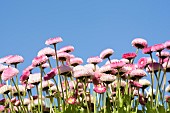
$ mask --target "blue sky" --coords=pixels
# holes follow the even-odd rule
[[[76,56],[82,57],[85,62],[88,57],[93,56],[99,55],[102,50],[108,48],[112,48],[115,52],[112,58],[116,58],[120,59],[123,53],[129,52],[133,52],[136,50],[131,46],[131,42],[134,38],[141,37],[147,40],[149,45],[160,43],[170,40],[170,1],[166,0],[163,1],[159,0],[109,0],[106,1],[102,0],[72,0],[68,1],[64,0],[52,0],[48,1],[38,0],[31,0],[27,1],[21,0],[4,0],[0,2],[0,35],[1,41],[0,48],[0,57],[2,57],[11,54],[18,54],[24,57],[25,62],[19,66],[23,68],[22,69],[31,64],[32,59],[36,56],[38,51],[43,48],[46,47],[45,42],[48,38],[60,36],[65,40],[58,46],[60,47],[68,45],[72,45],[75,47],[75,51],[73,54]]]

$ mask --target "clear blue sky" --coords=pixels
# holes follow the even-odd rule
[[[18,54],[24,57],[25,62],[19,66],[23,68],[31,64],[32,59],[36,56],[38,51],[46,46],[45,43],[46,39],[57,36],[61,36],[64,41],[60,45],[60,47],[68,45],[73,45],[75,48],[74,56],[78,56],[83,58],[85,62],[88,57],[93,56],[99,55],[102,50],[107,48],[111,48],[116,52],[111,58],[121,58],[122,54],[128,52],[134,52],[135,50],[131,45],[132,40],[137,37],[141,37],[147,40],[150,46],[151,45],[164,42],[170,39],[170,0],[106,0],[108,1],[100,0],[48,0],[0,0],[0,37],[1,41],[0,48],[0,58],[10,54]]]

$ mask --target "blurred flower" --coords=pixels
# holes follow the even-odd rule
[[[141,38],[136,38],[131,42],[133,47],[135,47],[139,49],[143,49],[143,48],[147,47],[147,41]]]
[[[64,52],[69,53],[74,51],[74,47],[72,46],[67,46],[60,48],[59,52]]]
[[[47,91],[50,87],[54,86],[54,83],[50,80],[46,80],[48,81],[42,81],[42,91]],[[41,84],[39,84],[38,87],[39,91],[41,91]]]
[[[113,49],[107,49],[103,50],[100,54],[100,58],[103,59],[108,58],[114,53]]]
[[[106,92],[106,87],[99,84],[100,85],[96,85],[93,90],[97,93],[102,94]]]
[[[163,50],[165,48],[164,45],[165,44],[156,44],[151,47],[151,51],[155,52],[159,52]]]
[[[7,59],[6,62],[8,64],[12,64],[10,65],[15,64],[16,64],[24,62],[24,58],[21,56],[17,55],[13,55]]]
[[[75,57],[76,58],[71,58],[70,61],[70,65],[75,67],[75,66],[79,65],[83,63],[83,60],[81,58]]]
[[[122,56],[122,58],[128,59],[129,60],[134,59],[137,55],[137,54],[133,52],[131,53],[124,53]]]
[[[67,99],[67,103],[70,104],[75,104],[76,102],[76,98],[72,97],[70,97]]]
[[[126,63],[122,61],[119,61],[111,63],[111,67],[117,69],[118,69],[122,68],[125,64]]]
[[[132,80],[139,79],[145,76],[146,76],[146,72],[144,70],[140,69],[134,69],[136,70],[132,70],[130,73],[130,76]]]
[[[5,81],[10,80],[11,79],[19,73],[19,70],[15,68],[11,67],[7,67],[9,68],[4,69],[3,73],[2,71],[1,79]]]
[[[42,56],[38,56],[33,59],[32,61],[32,65],[36,67],[41,65],[42,64],[46,63],[46,62],[48,59],[48,57],[43,55]]]
[[[59,71],[57,69],[57,73],[58,75],[61,74],[59,75],[71,76],[71,74],[72,68],[70,66],[64,65],[62,65],[58,67]]]
[[[88,63],[96,65],[97,64],[103,61],[102,60],[100,57],[96,56],[95,57],[91,57],[87,59],[87,61]]]
[[[113,82],[115,79],[116,81],[116,76],[109,74],[104,74],[104,72],[100,78],[101,81],[107,84],[109,84]]]
[[[168,42],[167,40],[164,44],[165,48],[169,50],[170,50],[170,39]]]
[[[142,88],[142,84],[139,83],[139,82],[131,80],[129,83],[130,83],[132,87]]]
[[[113,68],[112,69],[112,64],[108,64],[103,66],[99,69],[100,74],[101,73],[110,74],[116,74],[117,72],[117,70]]]
[[[56,44],[63,41],[61,37],[57,37],[53,38],[49,38],[48,40],[46,40],[45,44],[47,45],[51,45]]]
[[[22,83],[26,83],[29,77],[30,73],[30,71],[24,71],[22,75],[20,77],[20,82]]]
[[[26,94],[26,90],[25,87],[23,85],[18,85],[17,87],[18,87],[18,90],[17,89],[15,86],[12,87],[12,94],[13,94],[13,96],[18,96],[21,95],[21,96],[26,96],[24,94]],[[19,90],[19,91],[18,91]]]
[[[163,68],[161,64],[159,63],[153,62],[155,63],[150,63],[146,69],[146,71],[151,73],[152,71],[157,72],[162,70]]]
[[[1,85],[0,88],[0,94],[7,94],[12,90],[12,86],[10,85],[0,84]]]
[[[0,74],[2,74],[2,73],[4,70],[5,69],[9,67],[2,64],[0,64]]]
[[[147,58],[145,57],[143,57],[139,59],[137,64],[140,69],[144,69],[146,67],[147,63]]]
[[[111,59],[113,60],[108,60],[105,64],[105,65],[110,64],[114,62],[120,61],[117,59]]]
[[[57,55],[57,59],[60,61],[65,61],[70,58],[70,54],[65,52],[58,52]],[[56,56],[53,56],[54,59],[56,59]]]
[[[143,89],[145,89],[151,85],[150,81],[149,81],[146,79],[139,79],[139,83],[141,84]]]
[[[30,74],[29,77],[28,82],[29,84],[38,85],[40,83],[41,79],[41,73],[33,73],[35,74]]]
[[[8,59],[9,58],[13,56],[14,55],[9,55],[7,56],[6,56],[2,58],[0,58],[0,63],[6,63],[6,62]]]
[[[45,56],[50,57],[55,55],[55,50],[49,47],[46,47],[44,48],[39,51],[37,56]]]
[[[170,92],[170,85],[168,85],[165,89],[166,92]]]
[[[144,48],[143,48],[142,52],[144,53],[142,54],[151,54],[153,52],[151,50],[152,46]]]
[[[50,80],[52,78],[58,73],[57,68],[54,68],[44,76],[44,80]]]

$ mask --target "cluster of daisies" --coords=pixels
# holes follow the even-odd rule
[[[170,53],[167,51],[170,50],[170,41],[166,41],[165,43],[157,44],[152,46],[148,46],[147,41],[141,38],[137,38],[132,41],[132,46],[136,48],[137,52],[124,53],[121,59],[110,59],[114,53],[114,50],[109,48],[104,50],[97,56],[91,57],[87,59],[87,64],[83,65],[83,59],[75,56],[71,53],[75,50],[73,46],[67,46],[60,48],[56,46],[64,40],[60,37],[47,39],[45,44],[49,46],[44,48],[39,51],[36,57],[32,60],[32,64],[27,67],[22,71],[22,75],[19,76],[19,71],[17,68],[18,64],[24,62],[24,57],[17,55],[11,55],[0,58],[0,95],[1,93],[0,108],[0,112],[25,113],[29,112],[34,113],[46,112],[54,113],[67,111],[67,109],[72,110],[78,107],[79,111],[90,113],[99,111],[106,113],[116,111],[123,107],[123,110],[129,112],[138,110],[140,105],[143,111],[147,109],[145,105],[149,103],[152,107],[161,105],[166,108],[170,107],[164,103],[166,102],[170,102],[170,96],[165,96],[165,91],[170,92],[170,84],[166,88],[167,82],[166,74],[170,71]],[[136,60],[136,58],[140,49],[146,56]],[[150,81],[143,78],[147,76],[150,77]],[[38,72],[32,71],[38,68]],[[101,61],[104,65],[100,66]],[[154,60],[155,56],[158,60]]]

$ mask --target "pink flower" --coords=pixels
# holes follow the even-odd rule
[[[72,46],[67,46],[60,48],[59,52],[64,52],[69,53],[74,51],[74,47]]]
[[[125,64],[126,63],[122,61],[119,61],[111,63],[111,67],[117,69],[118,69],[124,66]]]
[[[84,70],[80,71],[75,71],[73,76],[76,78],[89,77],[94,76],[94,72],[92,70],[88,69],[85,68]]]
[[[43,70],[44,69],[48,67],[49,67],[49,63],[45,63],[43,64],[42,65]]]
[[[71,66],[75,66],[79,65],[83,63],[83,60],[80,58],[74,57],[76,58],[71,58],[70,60],[70,64]]]
[[[48,81],[42,81],[42,91],[47,91],[50,87],[54,86],[54,83],[50,80],[46,80]],[[38,87],[39,91],[41,91],[41,84],[39,84]]]
[[[21,83],[25,83],[28,79],[30,74],[30,71],[24,71],[22,75],[20,77],[20,81]]]
[[[144,70],[140,69],[134,69],[136,70],[132,70],[130,74],[130,77],[135,79],[139,79],[145,76],[146,76],[146,72]]]
[[[166,68],[166,72],[170,72],[170,59],[168,62],[164,62],[162,65],[165,70]]]
[[[30,72],[36,67],[32,65],[31,65],[27,67],[23,70],[23,74],[24,72],[25,71],[30,71]]]
[[[116,78],[116,76],[109,74],[104,74],[104,72],[100,78],[101,81],[107,84],[109,84],[113,82]]]
[[[67,103],[70,104],[75,104],[76,102],[76,98],[72,97],[70,97],[67,99]]]
[[[2,74],[2,73],[4,70],[5,69],[9,67],[2,64],[0,64],[0,74]]]
[[[139,82],[131,80],[129,83],[134,87],[141,88],[142,88],[142,86]]]
[[[59,73],[57,69],[57,74],[64,75],[70,76],[69,75],[72,70],[73,69],[69,66],[65,65],[63,65],[59,66],[59,68],[60,72]]]
[[[22,56],[16,55],[14,55],[10,57],[6,60],[7,65],[8,64],[16,64],[24,62],[24,58]]]
[[[170,50],[170,39],[168,42],[167,40],[164,44],[165,48],[169,50]]]
[[[102,66],[99,70],[100,73],[112,74],[116,74],[117,72],[117,70],[112,67],[112,64],[109,64]]]
[[[108,65],[106,64],[111,64],[111,63],[119,61],[118,59],[111,59],[113,60],[109,60],[104,64]]]
[[[120,69],[121,70],[119,71],[124,70],[124,72],[128,73],[127,74],[131,72],[132,70],[136,69],[136,66],[133,64],[126,64]]]
[[[36,67],[41,65],[42,64],[46,63],[46,62],[48,59],[48,57],[43,55],[42,56],[38,56],[33,59],[32,61],[32,65]]]
[[[147,47],[147,41],[141,38],[137,38],[132,41],[132,46],[138,48],[138,49],[142,49]]]
[[[100,85],[95,86],[93,90],[97,93],[102,94],[106,92],[106,87],[99,84]]]
[[[113,49],[107,49],[103,50],[100,54],[100,58],[103,59],[108,58],[114,53]]]
[[[146,67],[147,63],[147,58],[145,57],[143,57],[139,59],[137,64],[140,69],[144,69]]]
[[[96,56],[95,57],[91,57],[87,59],[87,62],[95,65],[103,61],[102,60],[100,57]]]
[[[56,37],[54,38],[50,38],[47,40],[46,40],[45,44],[48,45],[53,45],[63,41],[61,37]]]
[[[139,82],[142,86],[143,90],[144,89],[151,85],[150,81],[149,81],[146,79],[140,79]]]
[[[30,74],[29,77],[28,82],[29,84],[38,85],[40,83],[41,79],[41,73],[33,73],[35,74]]]
[[[22,85],[18,85],[17,88],[18,86],[18,90],[17,90],[15,86],[12,87],[12,92],[13,96],[19,96],[19,94],[20,92],[21,97],[22,95],[23,97],[26,92],[26,90],[24,86]],[[18,91],[19,90],[19,92]]]
[[[133,52],[131,53],[126,53],[122,55],[122,58],[124,58],[129,60],[134,59],[137,55],[137,54]]]
[[[2,74],[1,77],[2,80],[6,81],[13,78],[15,76],[19,73],[19,70],[15,68],[11,67],[9,67],[5,69]]]
[[[161,58],[165,58],[169,56],[170,56],[170,53],[167,51],[161,51],[160,53],[158,52],[157,51],[156,56],[160,57]]]
[[[46,47],[44,48],[39,51],[37,56],[45,56],[50,57],[55,55],[55,50],[49,47]]]
[[[14,55],[9,55],[7,56],[6,56],[2,58],[0,58],[0,63],[6,63],[7,59],[11,57],[12,56]]]
[[[163,50],[165,48],[164,45],[165,44],[156,44],[151,47],[151,51],[155,52],[159,52]]]
[[[65,52],[58,52],[57,55],[59,61],[65,61],[70,58],[70,54]],[[56,59],[56,56],[53,56],[54,59]]]
[[[12,86],[10,85],[8,85],[0,84],[1,85],[0,90],[0,94],[7,94],[12,90]]]
[[[54,77],[57,73],[57,71],[58,73],[57,68],[54,68],[44,76],[44,80],[49,80]]]
[[[145,54],[151,54],[153,52],[151,50],[152,46],[144,48],[143,48],[142,52]]]
[[[163,68],[161,64],[159,63],[153,62],[155,63],[150,63],[147,68],[146,71],[148,72],[152,72],[152,71],[156,72],[160,70],[160,72]]]
[[[3,112],[5,110],[5,106],[1,105],[0,106],[0,112]]]

